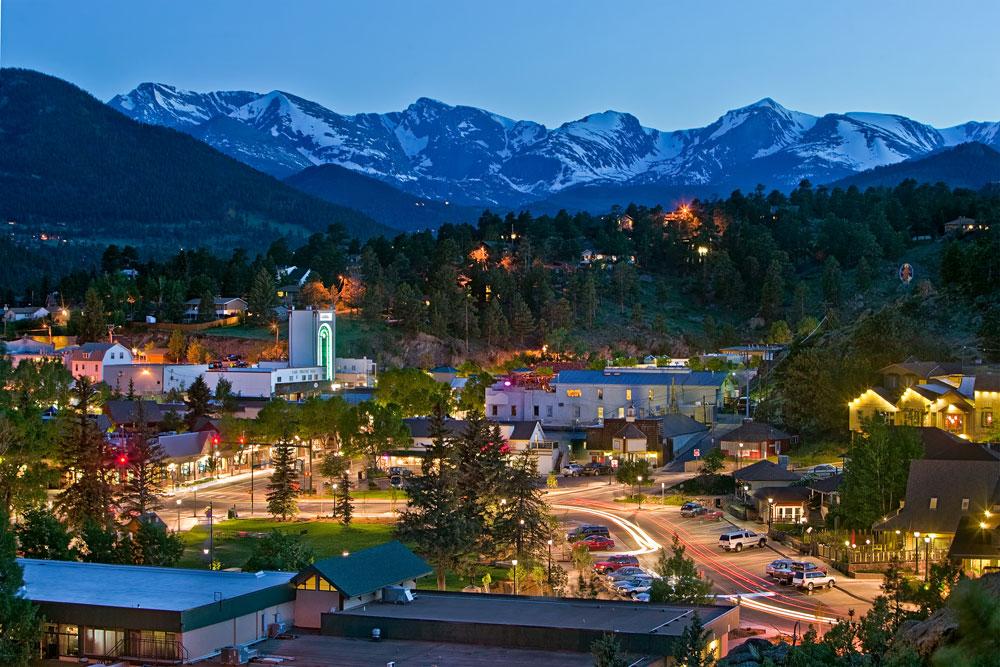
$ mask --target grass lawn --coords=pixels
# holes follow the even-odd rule
[[[256,539],[252,533],[268,532],[273,529],[296,533],[303,532],[303,540],[313,547],[317,558],[325,558],[346,551],[354,551],[383,543],[392,539],[394,526],[389,524],[353,522],[349,529],[334,521],[297,521],[283,522],[266,519],[239,519],[217,523],[214,530],[214,546],[216,559],[220,561],[223,568],[240,567],[249,559]],[[185,543],[185,550],[178,567],[206,568],[207,558],[201,551],[208,546],[208,526],[199,525],[191,530],[180,534]],[[241,531],[249,533],[244,537],[238,536]]]
[[[450,591],[460,591],[468,585],[482,587],[482,576],[488,571],[491,578],[490,590],[496,592],[503,581],[511,579],[512,574],[510,569],[490,566],[484,566],[477,569],[473,575],[461,575],[451,572],[446,575],[446,589]],[[437,582],[435,573],[421,579],[417,583],[418,589],[437,590]]]
[[[818,441],[799,445],[787,453],[791,463],[797,466],[812,466],[825,463],[834,464],[838,466],[842,464],[841,454],[847,451],[848,445],[842,442]]]
[[[694,497],[681,494],[672,493],[664,496],[657,494],[642,494],[642,503],[653,505],[680,506],[687,502],[694,500]],[[634,495],[615,497],[613,502],[638,504],[638,498]]]
[[[233,326],[221,327],[216,327],[197,332],[199,335],[273,341],[274,339],[274,331],[268,326],[263,326],[251,324],[242,324]],[[279,324],[279,336],[282,340],[287,339],[287,324]]]

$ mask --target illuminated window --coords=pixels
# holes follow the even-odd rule
[[[599,388],[595,391],[597,391],[597,400],[603,400],[604,396],[603,388]]]
[[[301,582],[297,585],[297,589],[302,590],[316,590],[317,582],[317,576],[313,576]]]
[[[961,504],[961,508],[963,511],[969,509],[970,502],[970,498],[963,498]]]
[[[938,497],[931,497],[929,503],[929,509],[934,510],[936,510],[938,505]]]
[[[944,421],[946,430],[953,431],[963,431],[964,419],[962,414],[946,414]]]
[[[319,578],[319,582],[318,589],[320,591],[335,591],[336,589],[330,585],[330,584],[327,580],[323,578]]]
[[[567,397],[581,397],[582,393],[580,389],[567,389],[566,392]]]
[[[627,388],[629,389],[626,389],[626,395],[625,397],[627,401],[631,401],[632,399],[632,392],[631,388]]]
[[[604,407],[600,405],[597,409],[597,415],[598,419],[602,420],[604,417]]]
[[[625,410],[624,407],[619,407],[618,410],[618,418],[623,418]]]
[[[654,395],[654,391],[651,387],[648,391],[648,400],[651,401],[653,400]]]
[[[981,426],[985,428],[989,428],[993,426],[993,414],[992,410],[984,410],[981,415]]]

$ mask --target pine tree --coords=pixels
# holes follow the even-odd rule
[[[111,520],[110,507],[112,500],[112,475],[114,470],[111,453],[95,422],[89,418],[88,410],[97,403],[97,390],[87,376],[77,379],[73,392],[76,403],[69,419],[62,444],[62,470],[71,481],[58,497],[58,506],[73,526],[80,527],[89,521],[102,526],[109,525]]]
[[[836,308],[841,305],[842,293],[842,277],[840,264],[835,257],[831,256],[826,261],[822,275],[821,282],[824,299],[830,307]]]
[[[91,287],[86,291],[84,308],[78,321],[78,343],[93,342],[103,340],[107,334],[105,304],[95,288]]]
[[[711,631],[705,628],[699,614],[695,611],[690,622],[682,632],[678,644],[678,649],[674,657],[677,664],[685,665],[689,667],[707,667],[714,663],[714,656],[708,653],[708,644]]]
[[[276,303],[276,286],[270,271],[266,267],[261,267],[254,276],[247,299],[249,315],[256,321],[261,323],[269,321],[273,316],[272,310]]]
[[[204,322],[208,322],[216,319],[215,298],[211,290],[206,290],[202,295],[199,301],[197,316],[199,321]]]
[[[706,603],[712,587],[712,581],[700,577],[694,561],[685,554],[686,549],[680,542],[679,537],[675,533],[671,547],[671,556],[667,555],[666,550],[661,550],[656,569],[661,578],[654,580],[650,593],[651,601],[660,603],[698,605]]]
[[[23,570],[16,560],[16,543],[14,534],[10,527],[9,518],[5,511],[0,510],[0,664],[16,667],[26,666],[33,663],[37,657],[37,649],[41,631],[41,619],[36,606],[24,597],[21,590],[24,584]]]
[[[131,563],[138,565],[146,565],[160,567],[174,567],[180,559],[184,550],[184,543],[180,536],[176,534],[169,533],[164,526],[150,521],[140,521],[139,526],[129,543],[131,550]]]
[[[864,293],[870,290],[873,284],[873,272],[872,267],[866,256],[861,256],[856,267],[855,283],[859,292]]]
[[[510,322],[512,334],[519,344],[523,346],[526,338],[531,336],[535,329],[535,321],[530,309],[520,294],[515,292],[512,301]]]
[[[483,334],[486,338],[488,346],[501,345],[509,335],[508,323],[497,298],[492,298],[483,310],[482,316],[483,320],[481,328]]]
[[[287,442],[280,442],[275,448],[275,454],[272,462],[273,470],[266,492],[268,511],[271,515],[282,520],[287,520],[298,513],[296,498],[298,494],[297,487],[297,474],[295,469],[294,450]]]
[[[163,494],[164,462],[165,455],[157,440],[152,435],[145,426],[146,422],[144,403],[138,400],[135,405],[139,429],[129,439],[127,451],[126,479],[122,496],[119,502],[121,518],[144,518],[146,514],[163,508],[160,498]]]
[[[337,492],[337,515],[340,519],[342,524],[346,527],[350,526],[353,515],[353,499],[351,495],[351,481],[347,470],[343,470],[342,474]]]
[[[211,414],[211,407],[210,403],[212,396],[203,376],[199,375],[192,383],[187,392],[187,397],[184,403],[188,406],[188,411],[186,417],[186,422],[191,429],[201,417],[205,417]]]
[[[784,292],[784,281],[782,275],[782,268],[780,262],[773,260],[770,265],[766,274],[761,288],[760,307],[760,315],[766,322],[773,322],[781,318]]]
[[[605,634],[600,638],[593,641],[590,646],[590,651],[594,659],[594,667],[626,667],[629,663],[619,641],[615,638],[614,634]]]

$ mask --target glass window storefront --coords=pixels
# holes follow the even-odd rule
[[[57,659],[61,656],[79,656],[79,627],[74,625],[50,624],[45,625],[43,639],[43,654],[46,659]]]

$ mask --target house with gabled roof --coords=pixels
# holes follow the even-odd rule
[[[849,428],[853,431],[862,431],[867,420],[876,419],[897,426],[932,427],[942,429],[964,439],[981,442],[998,439],[997,418],[1000,414],[1000,373],[978,370],[974,373],[964,372],[959,364],[909,360],[881,368],[882,384],[867,389],[849,403]]]
[[[397,540],[373,547],[317,561],[297,574],[292,580],[296,589],[295,622],[298,627],[320,629],[322,614],[341,611],[382,600],[385,589],[389,587],[402,587],[412,591],[416,586],[416,580],[434,572],[430,565]]]

